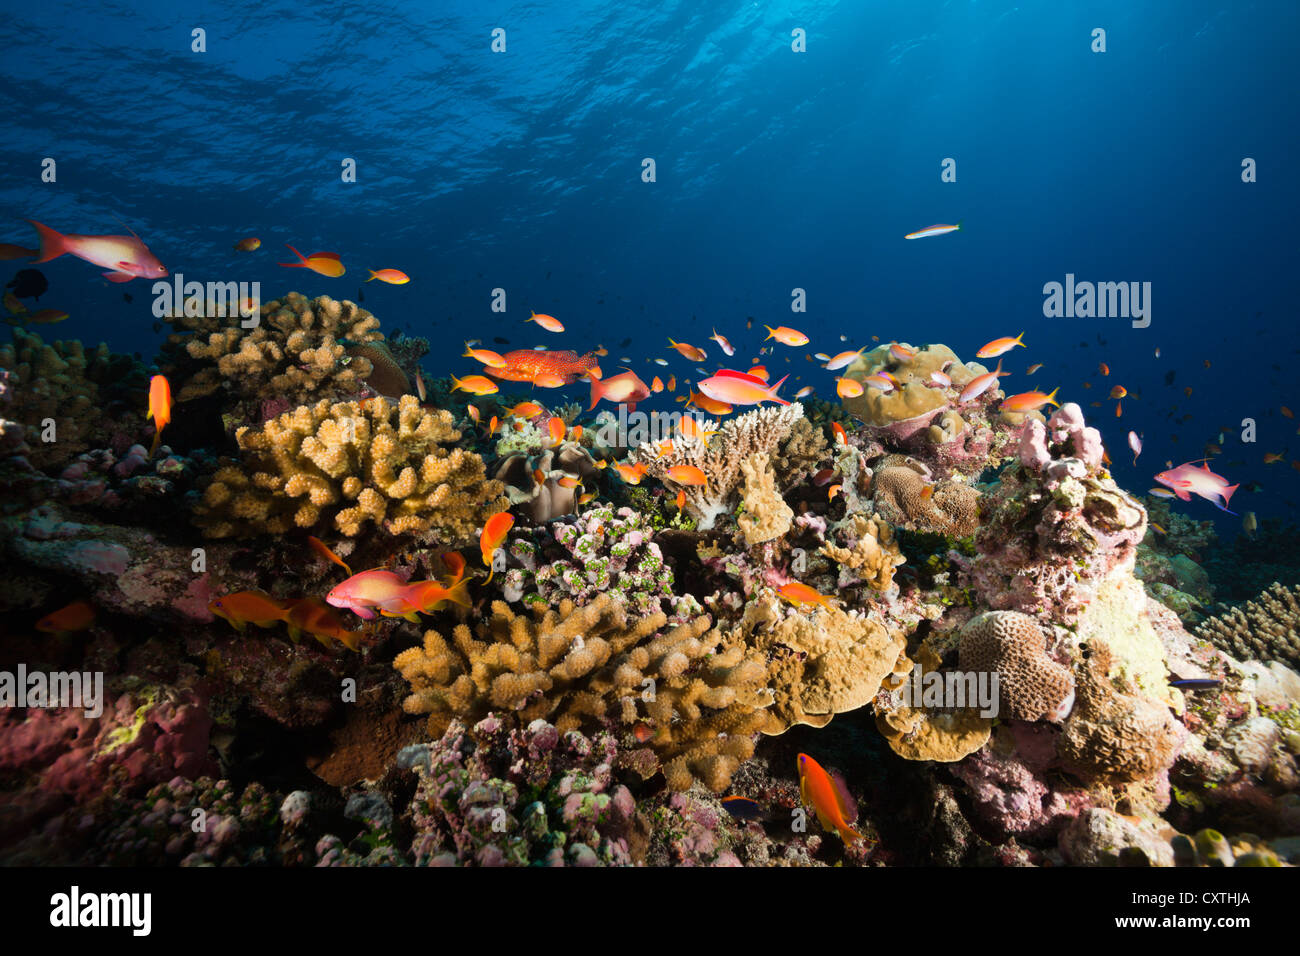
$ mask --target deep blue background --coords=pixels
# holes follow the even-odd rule
[[[814,339],[806,350],[778,350],[772,371],[791,370],[829,396],[834,383],[797,353],[882,341],[945,342],[967,360],[988,338],[1025,331],[1029,348],[1009,355],[1008,391],[1028,389],[1025,367],[1045,363],[1031,383],[1080,402],[1105,432],[1122,484],[1142,492],[1165,461],[1195,458],[1228,425],[1220,471],[1234,481],[1263,480],[1264,493],[1237,497],[1236,510],[1293,516],[1300,479],[1286,464],[1262,465],[1264,451],[1300,450],[1297,424],[1277,412],[1283,402],[1298,408],[1295,282],[1299,89],[1293,44],[1300,31],[1300,4],[1282,2],[722,2],[510,4],[475,2],[184,4],[158,1],[120,6],[43,2],[5,11],[0,64],[0,241],[34,244],[27,216],[67,232],[121,233],[113,214],[129,222],[170,269],[197,280],[261,280],[265,300],[291,289],[354,299],[367,268],[400,267],[414,278],[406,287],[365,286],[366,304],[385,324],[431,338],[430,372],[473,371],[474,362],[450,359],[468,336],[583,350],[601,341],[650,378],[646,356],[669,357],[680,376],[691,367],[666,348],[665,335],[702,345],[713,324],[742,346],[735,363],[755,356],[759,334],[745,335],[745,319],[798,326]],[[42,303],[74,314],[41,334],[107,340],[116,350],[156,351],[147,284],[108,285],[89,264],[68,257],[42,267],[53,287]],[[1070,272],[1082,279],[1153,282],[1154,323],[1142,331],[1119,319],[1045,320],[1041,286]],[[337,280],[280,268],[285,244],[341,253],[349,274]],[[530,308],[558,315],[569,329],[558,337],[520,325]],[[901,236],[931,223],[964,220],[963,233],[912,243]],[[1116,382],[1139,394],[1115,420],[1113,402],[1090,408]],[[1242,447],[1234,431],[1248,415],[1260,421],[1259,443]],[[1129,427],[1146,436],[1139,469],[1124,449]],[[494,286],[510,293],[507,317],[487,311]],[[259,253],[235,254],[231,243],[248,234],[263,238]],[[789,314],[790,290],[808,290],[808,314]],[[43,156],[58,160],[58,184],[39,182]],[[341,158],[357,159],[359,182],[340,182]],[[940,183],[942,158],[958,160],[958,183]],[[1240,161],[1257,159],[1259,183],[1241,183]],[[207,53],[190,52],[191,28],[207,29]],[[507,30],[508,52],[489,51],[492,28]],[[808,53],[790,52],[792,28],[806,29]],[[641,183],[640,161],[657,159],[658,182]],[[1107,53],[1090,52],[1092,28],[1107,30]],[[1199,498],[1185,507],[1200,518],[1218,514]]]

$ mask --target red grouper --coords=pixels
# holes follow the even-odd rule
[[[565,384],[571,384],[591,370],[598,368],[597,360],[593,351],[580,356],[571,351],[514,350],[501,356],[506,361],[503,367],[486,367],[483,372],[495,378],[512,381],[532,382],[539,377],[557,376],[563,379]]]

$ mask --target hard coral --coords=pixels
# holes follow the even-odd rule
[[[760,452],[741,462],[741,470],[745,477],[743,497],[744,509],[738,518],[738,524],[747,546],[752,546],[782,537],[789,531],[794,512],[785,502],[778,490],[768,454]]]
[[[955,481],[928,482],[925,475],[906,465],[891,464],[875,470],[872,486],[873,501],[878,512],[888,521],[911,530],[965,537],[975,532],[978,526],[979,492],[971,486]]]
[[[732,772],[753,753],[752,735],[767,725],[766,669],[761,658],[741,642],[711,627],[706,615],[670,629],[662,611],[632,619],[625,601],[603,593],[582,609],[565,599],[558,608],[521,617],[500,601],[493,603],[491,617],[474,630],[463,624],[456,627],[449,641],[434,629],[426,632],[423,646],[406,650],[393,663],[413,687],[403,707],[410,713],[429,713],[430,733],[441,734],[455,718],[472,719],[490,709],[513,711],[521,724],[540,718],[552,721],[560,731],[643,724],[654,734],[645,747],[653,759],[635,764],[648,776],[662,767],[669,787],[686,790],[694,776],[716,792],[726,788]]]
[[[662,481],[673,491],[679,486],[668,477],[668,470],[679,465],[691,465],[699,468],[707,478],[707,484],[680,486],[686,497],[686,509],[699,519],[700,530],[711,530],[720,516],[728,512],[735,506],[736,492],[741,479],[741,463],[756,454],[773,452],[803,414],[802,404],[795,402],[788,405],[757,409],[726,421],[707,442],[693,437],[681,435],[675,437],[666,452],[658,444],[644,443],[634,452],[636,461],[646,465],[648,474]],[[701,430],[707,432],[716,428],[713,422],[703,422]]]
[[[391,535],[434,533],[447,544],[468,540],[487,517],[508,507],[499,482],[486,480],[482,458],[464,449],[444,447],[460,438],[447,411],[424,411],[415,396],[405,396],[395,405],[382,398],[335,404],[323,399],[312,406],[302,406],[256,428],[241,427],[235,435],[243,453],[239,463],[219,468],[194,515],[207,536],[215,538],[285,532],[292,528],[315,530],[331,527],[351,537],[371,523]]]
[[[1282,661],[1294,668],[1300,667],[1300,588],[1274,582],[1272,586],[1245,604],[1245,610],[1235,606],[1225,613],[1206,620],[1194,629],[1196,634],[1228,653],[1245,660]]]
[[[890,525],[880,518],[869,518],[861,514],[849,514],[831,533],[845,541],[845,548],[828,540],[819,551],[852,572],[874,590],[885,591],[892,587],[895,568],[906,561],[897,543]]]
[[[998,673],[1000,700],[999,717],[1032,721],[1041,720],[1060,721],[1069,713],[1074,702],[1074,681],[1069,669],[1053,660],[1047,653],[1045,635],[1037,621],[1028,615],[1013,611],[991,611],[975,617],[963,627],[960,637],[960,670],[975,673]]]
[[[283,298],[264,304],[257,327],[244,328],[238,316],[218,317],[201,308],[202,315],[177,314],[168,319],[175,330],[163,348],[163,367],[171,379],[177,401],[186,401],[222,390],[242,402],[257,403],[266,398],[288,399],[295,405],[356,395],[375,368],[369,358],[349,354],[349,347],[362,347],[382,340],[378,318],[348,300],[340,302],[325,296],[311,299],[292,291]]]

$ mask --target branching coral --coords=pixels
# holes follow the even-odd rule
[[[635,460],[646,465],[648,474],[662,481],[673,491],[679,487],[668,475],[669,469],[679,465],[691,465],[699,468],[707,478],[707,484],[680,486],[686,497],[686,507],[699,521],[700,530],[712,529],[718,517],[734,508],[743,461],[757,454],[771,454],[789,434],[794,424],[803,414],[802,404],[796,403],[757,409],[726,421],[707,442],[683,435],[676,436],[666,450],[657,444],[644,443],[635,451]],[[717,425],[708,421],[701,423],[701,431],[712,431]]]
[[[603,593],[581,609],[566,599],[555,609],[527,616],[514,614],[504,602],[494,602],[490,617],[475,628],[457,625],[449,640],[433,629],[426,632],[423,646],[405,650],[394,659],[394,666],[411,684],[412,692],[403,705],[408,713],[428,713],[430,733],[441,734],[455,718],[474,719],[492,709],[514,712],[522,725],[542,717],[562,731],[615,724],[628,729],[640,724],[652,735],[635,767],[646,777],[662,769],[671,789],[686,789],[695,777],[716,792],[728,786],[732,772],[753,753],[752,735],[768,726],[767,670],[760,656],[735,637],[711,628],[707,615],[666,630],[667,618],[662,611],[632,619],[625,601]]]
[[[789,433],[771,457],[771,464],[781,491],[786,492],[802,481],[829,454],[829,445],[822,430],[805,417],[801,417],[796,420]]]
[[[13,399],[7,415],[24,426],[28,460],[38,469],[61,464],[87,448],[100,417],[98,387],[86,375],[93,357],[88,357],[80,340],[58,341],[46,345],[39,335],[14,328],[12,345],[0,346],[0,366],[10,371],[9,385]],[[108,348],[101,344],[99,349],[106,357]]]
[[[236,436],[242,452],[240,462],[219,468],[196,510],[195,520],[209,537],[229,537],[331,527],[348,536],[357,536],[369,522],[393,535],[435,532],[445,544],[469,539],[487,517],[508,507],[499,482],[486,480],[482,459],[465,449],[444,447],[460,437],[447,411],[424,411],[415,396],[405,396],[395,405],[382,398],[335,404],[323,399],[312,406],[301,406],[257,428],[241,427]]]
[[[1232,608],[1224,614],[1208,619],[1195,628],[1196,635],[1209,641],[1225,652],[1241,659],[1285,662],[1293,668],[1300,668],[1300,588],[1283,586],[1275,581],[1272,586],[1258,595],[1254,600],[1246,602],[1244,611],[1240,606]]]
[[[784,536],[790,529],[793,513],[777,489],[776,482],[768,454],[760,452],[742,461],[740,466],[745,478],[743,497],[744,509],[738,518],[738,524],[747,546],[752,546]]]
[[[895,540],[892,528],[880,518],[869,518],[861,514],[851,514],[834,529],[834,534],[846,540],[846,547],[841,547],[830,541],[823,545],[821,553],[854,572],[874,590],[887,591],[893,584],[894,569],[906,561]]]
[[[255,402],[267,399],[285,399],[295,405],[356,395],[375,368],[369,358],[349,355],[349,346],[360,348],[383,339],[376,317],[348,300],[340,302],[324,296],[309,300],[295,291],[264,305],[257,328],[244,329],[238,316],[227,317],[175,315],[168,320],[177,331],[169,336],[163,349],[165,369],[171,378],[176,399],[181,402],[211,394],[222,387],[237,400]]]
[[[959,667],[962,671],[979,674],[997,673],[1000,699],[999,717],[1032,721],[1041,720],[1060,721],[1069,713],[1074,703],[1074,681],[1069,669],[1053,660],[1047,653],[1046,636],[1036,620],[1028,615],[1013,611],[995,611],[982,614],[969,621],[961,631]]]

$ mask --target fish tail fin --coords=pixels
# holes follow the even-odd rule
[[[961,231],[963,227],[963,220],[959,220],[956,224],[956,230]]]
[[[277,265],[285,267],[301,267],[305,265],[307,260],[296,248],[286,243],[286,246],[301,262],[289,263],[276,263]]]
[[[845,843],[860,841],[866,838],[861,833],[850,826],[846,825],[838,829],[839,834]]]
[[[40,242],[39,256],[33,263],[42,263],[50,261],[68,252],[65,236],[51,228],[33,220],[26,220],[36,228]]]
[[[1022,340],[1025,333],[1023,330],[1017,337],[1015,341],[1018,344],[1022,347],[1026,347]]]
[[[789,405],[790,402],[777,396],[776,392],[785,382],[789,376],[788,374],[781,378],[778,382],[771,386],[769,390],[769,395],[773,401],[783,405]]]
[[[490,583],[493,577],[495,572],[495,568],[489,565],[489,575],[484,584]]]
[[[995,377],[1001,377],[1002,375],[1006,374],[1002,368],[1000,356],[997,365],[993,373]]]
[[[1059,407],[1059,402],[1056,401],[1056,396],[1059,391],[1059,385],[1046,397],[1048,402]]]
[[[372,281],[377,278],[377,274],[372,270],[367,270],[370,274],[370,278],[364,281],[368,282]]]
[[[364,634],[364,630],[357,630],[355,631],[343,631],[338,636],[338,641],[353,652],[359,652],[360,641]]]
[[[462,606],[468,608],[472,606],[472,601],[469,595],[469,580],[464,578],[445,590],[443,599]]]
[[[1233,493],[1237,490],[1240,485],[1238,483],[1230,486],[1225,487],[1222,492],[1225,505],[1229,503]]]
[[[588,411],[594,410],[604,393],[604,387],[601,380],[598,376],[589,375],[590,385],[590,403]]]
[[[453,382],[453,386],[452,391],[458,390],[464,388],[462,380],[458,379],[454,374],[449,374],[449,376]]]
[[[776,331],[771,327],[764,324],[764,327],[768,329],[769,335],[763,340],[766,341],[774,337]]]
[[[157,428],[155,432],[149,453],[146,460],[152,461],[159,447],[161,434],[161,428]]]

